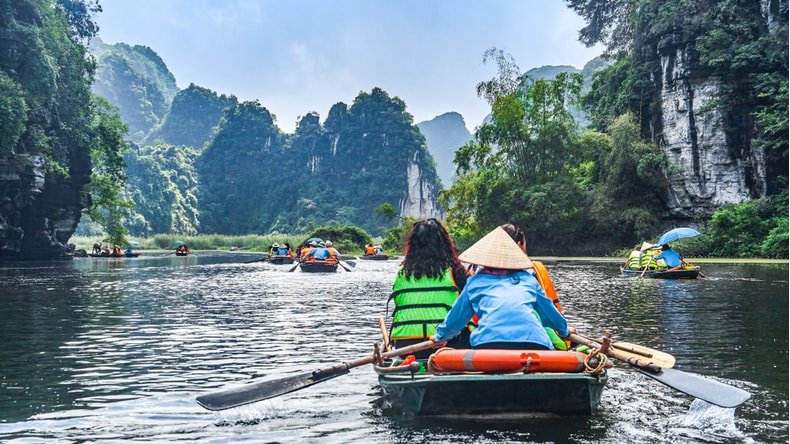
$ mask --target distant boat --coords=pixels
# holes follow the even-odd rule
[[[284,255],[274,255],[269,258],[269,261],[273,264],[278,264],[276,265],[285,264],[291,264],[294,262],[294,258],[292,256]]]
[[[175,255],[178,256],[187,256],[191,253],[187,252],[176,252]]]
[[[665,268],[643,271],[643,269],[636,269],[624,267],[621,267],[621,274],[628,276],[641,276],[649,278],[662,279],[696,279],[700,273],[700,268],[696,266],[686,268],[672,269]]]
[[[376,255],[367,255],[359,256],[359,259],[366,260],[387,260],[389,259],[389,255],[383,254],[378,254]]]
[[[111,254],[110,255],[102,254],[89,253],[88,256],[98,258],[131,258],[140,256],[140,253],[133,253],[129,254],[123,253],[121,255],[117,255]]]
[[[336,272],[338,267],[338,262],[320,261],[309,261],[300,263],[300,268],[303,272],[318,273],[327,273]]]

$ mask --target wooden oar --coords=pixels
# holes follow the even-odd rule
[[[292,272],[299,266],[301,262],[300,261],[296,261],[293,266],[289,269],[288,268],[287,272]]]
[[[619,342],[612,342],[611,346],[628,355],[629,358],[640,359],[648,363],[654,364],[664,368],[670,368],[674,367],[676,361],[675,357],[670,354],[644,346],[627,342]],[[599,348],[602,344],[601,340],[577,334],[580,338],[597,343],[596,347]]]
[[[741,389],[695,374],[658,366],[649,362],[649,359],[640,359],[632,356],[614,347],[610,347],[604,351],[606,355],[625,362],[641,373],[679,391],[713,404],[727,408],[733,408],[743,403],[750,398],[751,394]],[[577,334],[571,334],[569,337],[571,341],[593,347],[599,347],[599,342],[589,340]]]
[[[345,261],[339,260],[338,259],[338,263],[342,269],[343,268],[346,272],[352,272],[351,267],[347,266],[349,265],[344,262]]]
[[[389,335],[387,330],[385,321],[384,316],[380,316],[378,320],[383,342],[384,349],[387,351],[391,350],[391,345],[389,339]]]
[[[347,373],[352,368],[367,364],[373,363],[375,359],[373,354],[367,356],[344,362],[310,372],[290,376],[278,379],[261,381],[201,395],[196,398],[198,404],[209,410],[223,410],[276,397],[314,385]],[[426,341],[380,354],[383,359],[412,354],[416,352],[434,347],[436,345],[431,341]]]

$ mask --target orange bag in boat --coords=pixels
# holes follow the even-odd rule
[[[522,371],[526,371],[530,373],[543,372],[552,372],[575,373],[583,371],[585,355],[579,352],[550,350],[524,350],[482,349],[478,350],[443,348],[430,355],[429,365],[435,372],[470,372],[503,373]]]

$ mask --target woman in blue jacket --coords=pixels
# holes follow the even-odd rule
[[[459,256],[462,262],[478,265],[482,267],[477,274],[469,278],[464,288],[444,320],[437,328],[434,341],[440,345],[460,333],[472,315],[478,315],[478,327],[471,333],[470,342],[473,348],[518,349],[555,349],[543,326],[554,328],[563,338],[576,330],[567,326],[567,321],[545,294],[533,273],[525,270],[532,267],[530,259],[500,226],[495,229]],[[533,311],[538,313],[541,321],[534,315]]]

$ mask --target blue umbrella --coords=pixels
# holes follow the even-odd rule
[[[691,228],[685,227],[678,227],[680,228],[675,228],[665,233],[658,239],[657,244],[661,245],[669,243],[679,239],[697,236],[697,235],[701,234],[696,230]]]

